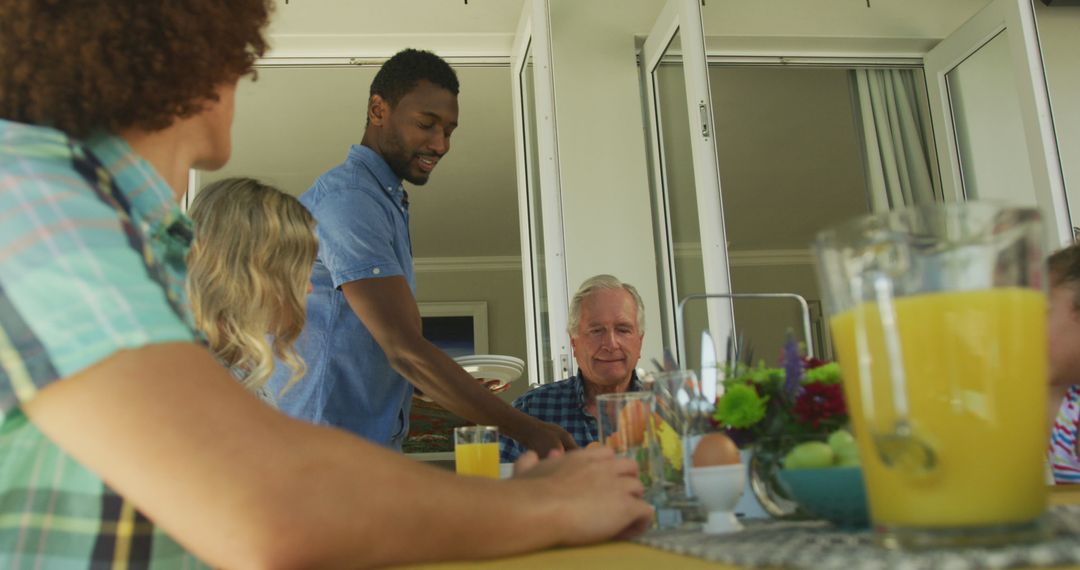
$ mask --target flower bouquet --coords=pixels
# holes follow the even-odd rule
[[[741,449],[753,449],[750,470],[751,487],[766,511],[775,516],[797,516],[802,514],[778,480],[778,471],[788,452],[801,444],[809,442],[823,442],[848,423],[848,412],[842,389],[839,364],[804,356],[790,332],[784,347],[780,366],[737,364],[729,365],[723,381],[723,391],[717,402],[712,418],[712,427],[728,434]]]

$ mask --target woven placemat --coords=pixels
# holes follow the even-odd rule
[[[1054,506],[1047,514],[1047,522],[1052,530],[1050,538],[1040,543],[986,548],[943,549],[924,551],[892,551],[876,545],[871,531],[844,531],[821,521],[792,522],[760,520],[744,521],[744,531],[722,535],[707,535],[695,530],[653,530],[637,539],[639,543],[671,552],[744,567],[780,567],[802,569],[835,570],[913,570],[932,569],[955,570],[1058,566],[1080,564],[1080,505]]]

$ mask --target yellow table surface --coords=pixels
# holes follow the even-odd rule
[[[481,562],[465,562],[410,566],[415,569],[426,568],[442,570],[463,569],[491,569],[527,570],[536,569],[585,570],[607,569],[630,570],[658,570],[681,569],[739,570],[740,567],[712,562],[697,558],[680,555],[628,542],[617,542],[584,547],[553,549],[535,553]],[[1050,504],[1080,504],[1080,485],[1052,487]],[[1080,570],[1080,566],[1069,566],[1068,570]]]

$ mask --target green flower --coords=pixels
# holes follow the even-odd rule
[[[746,385],[737,385],[727,388],[723,396],[718,400],[714,414],[714,419],[722,426],[733,428],[747,428],[762,420],[765,415],[767,398],[760,397],[755,389]]]
[[[839,364],[835,362],[831,362],[818,367],[806,370],[804,383],[809,384],[814,383],[835,384],[841,382],[841,373]]]

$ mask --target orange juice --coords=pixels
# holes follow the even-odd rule
[[[455,445],[455,456],[456,472],[460,475],[478,476],[498,479],[500,475],[499,464],[499,443],[471,443]]]
[[[897,298],[894,305],[906,385],[910,424],[915,436],[927,442],[935,454],[936,465],[926,471],[885,466],[869,435],[891,433],[896,420],[887,349],[877,303],[867,303],[831,318],[831,328],[843,375],[845,393],[858,442],[873,519],[876,524],[915,527],[949,527],[1020,523],[1036,519],[1046,509],[1047,493],[1044,477],[1044,455],[1048,440],[1044,415],[1047,395],[1046,300],[1041,292],[1017,287],[977,291],[936,293]],[[861,367],[870,375],[869,383],[860,377],[859,345],[863,347]],[[870,398],[863,391],[869,384]]]

